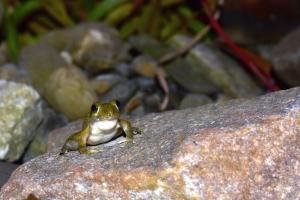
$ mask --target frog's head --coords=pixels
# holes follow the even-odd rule
[[[116,100],[111,100],[110,102],[106,103],[94,103],[91,107],[90,114],[90,118],[94,119],[95,120],[114,120],[119,118],[120,117],[119,106],[119,102]]]

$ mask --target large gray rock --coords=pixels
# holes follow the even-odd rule
[[[257,95],[262,94],[262,90],[246,71],[233,60],[227,56],[219,50],[211,45],[205,43],[201,43],[192,48],[191,51],[187,54],[186,59],[194,65],[194,68],[197,68],[198,73],[201,72],[202,76],[206,77],[210,81],[224,91],[224,93],[230,96],[235,97],[252,97]],[[182,48],[191,41],[191,38],[182,35],[178,35],[173,37],[170,43],[178,48]],[[182,72],[184,77],[184,70],[187,68],[183,68]]]
[[[201,93],[210,94],[215,93],[221,90],[221,89],[217,87],[217,85],[212,82],[201,68],[193,63],[189,59],[177,58],[166,66],[165,69],[168,75],[173,79],[181,86],[187,90],[191,92],[197,93]]]
[[[15,161],[19,159],[23,152],[25,148],[34,136],[34,131],[42,119],[42,111],[40,103],[40,96],[34,89],[29,86],[24,84],[20,84],[13,82],[8,82],[0,79],[0,160]]]
[[[24,199],[31,193],[41,199],[299,199],[300,190],[299,186],[300,156],[300,88],[295,88],[290,90],[273,93],[252,100],[237,100],[219,104],[212,104],[196,108],[150,115],[132,120],[133,125],[144,129],[144,134],[135,136],[135,143],[129,146],[118,144],[112,146],[106,145],[100,145],[93,148],[103,151],[92,155],[81,155],[77,152],[70,152],[63,156],[57,154],[59,149],[52,148],[53,153],[46,154],[24,164],[15,171],[9,181],[1,188],[0,199]],[[78,121],[53,133],[59,142],[56,147],[61,146],[67,136],[78,129],[82,122]]]
[[[129,42],[132,47],[142,53],[150,56],[156,59],[157,59],[173,50],[166,45],[156,40],[155,39],[145,35],[139,35],[137,36],[132,36],[129,38]]]

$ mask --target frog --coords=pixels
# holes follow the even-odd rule
[[[126,134],[125,144],[129,144],[133,143],[133,139],[134,131],[135,129],[135,134],[141,133],[137,128],[133,129],[131,123],[127,120],[121,118],[120,115],[119,102],[116,100],[111,100],[110,102],[104,103],[97,102],[91,105],[89,113],[83,122],[82,129],[69,136],[66,140],[60,152],[60,156],[70,151],[74,151],[78,150],[80,154],[91,154],[96,152],[87,148],[88,145],[97,145],[108,142],[124,133]]]

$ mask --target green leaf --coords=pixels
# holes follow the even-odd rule
[[[140,13],[142,13],[140,17],[139,18],[138,25],[137,23],[138,30],[140,34],[144,34],[148,32],[148,30],[150,23],[151,8],[150,5],[146,5],[142,7],[142,12]]]
[[[7,19],[6,24],[6,28],[5,26],[6,32],[6,38],[8,46],[9,51],[11,56],[12,56],[13,60],[16,61],[18,57],[19,53],[19,45],[17,31],[14,23],[11,22],[11,20]]]
[[[120,30],[120,35],[123,37],[121,38],[126,38],[131,34],[135,32],[137,28],[136,24],[138,23],[139,19],[140,18],[136,17],[131,20],[126,22],[122,25],[122,26]]]
[[[181,21],[180,20],[178,16],[179,15],[173,14],[169,17],[170,19],[165,23],[165,27],[164,25],[161,31],[161,38],[165,39],[169,37],[175,33],[175,32],[180,26]]]
[[[191,18],[193,16],[192,12],[190,8],[186,6],[180,6],[178,9],[179,14],[184,17],[187,18]]]
[[[190,29],[194,31],[194,32],[198,32],[202,30],[205,26],[202,22],[200,22],[197,20],[191,20],[188,25]]]
[[[162,0],[161,3],[162,7],[166,7],[175,5],[180,3],[184,0]]]
[[[117,24],[125,18],[129,16],[131,14],[133,6],[131,3],[126,3],[124,4],[123,4],[117,8],[115,8],[112,12],[107,15],[105,22],[106,20],[109,24],[114,25],[112,24]]]
[[[89,20],[98,20],[102,18],[114,8],[123,3],[127,1],[125,0],[102,0],[101,2],[96,5],[94,9],[93,9],[88,17]]]
[[[8,4],[4,3],[4,10],[3,8],[4,16],[4,33],[8,47],[8,48],[10,55],[14,61],[18,61],[17,60],[19,53],[19,45],[17,32],[14,20],[12,17],[12,16],[8,11],[7,5]]]
[[[21,3],[15,7],[15,9],[13,13],[14,20],[16,24],[18,24],[27,16],[34,11],[40,8],[41,8],[40,2],[36,0],[31,0],[23,3]]]
[[[47,10],[50,15],[60,23],[65,26],[70,26],[74,25],[74,23],[67,13],[66,8],[64,4],[63,0],[40,0],[40,3],[41,1],[43,7]]]

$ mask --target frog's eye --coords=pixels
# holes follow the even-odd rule
[[[91,107],[91,111],[92,113],[96,113],[98,110],[98,108],[94,103]]]

